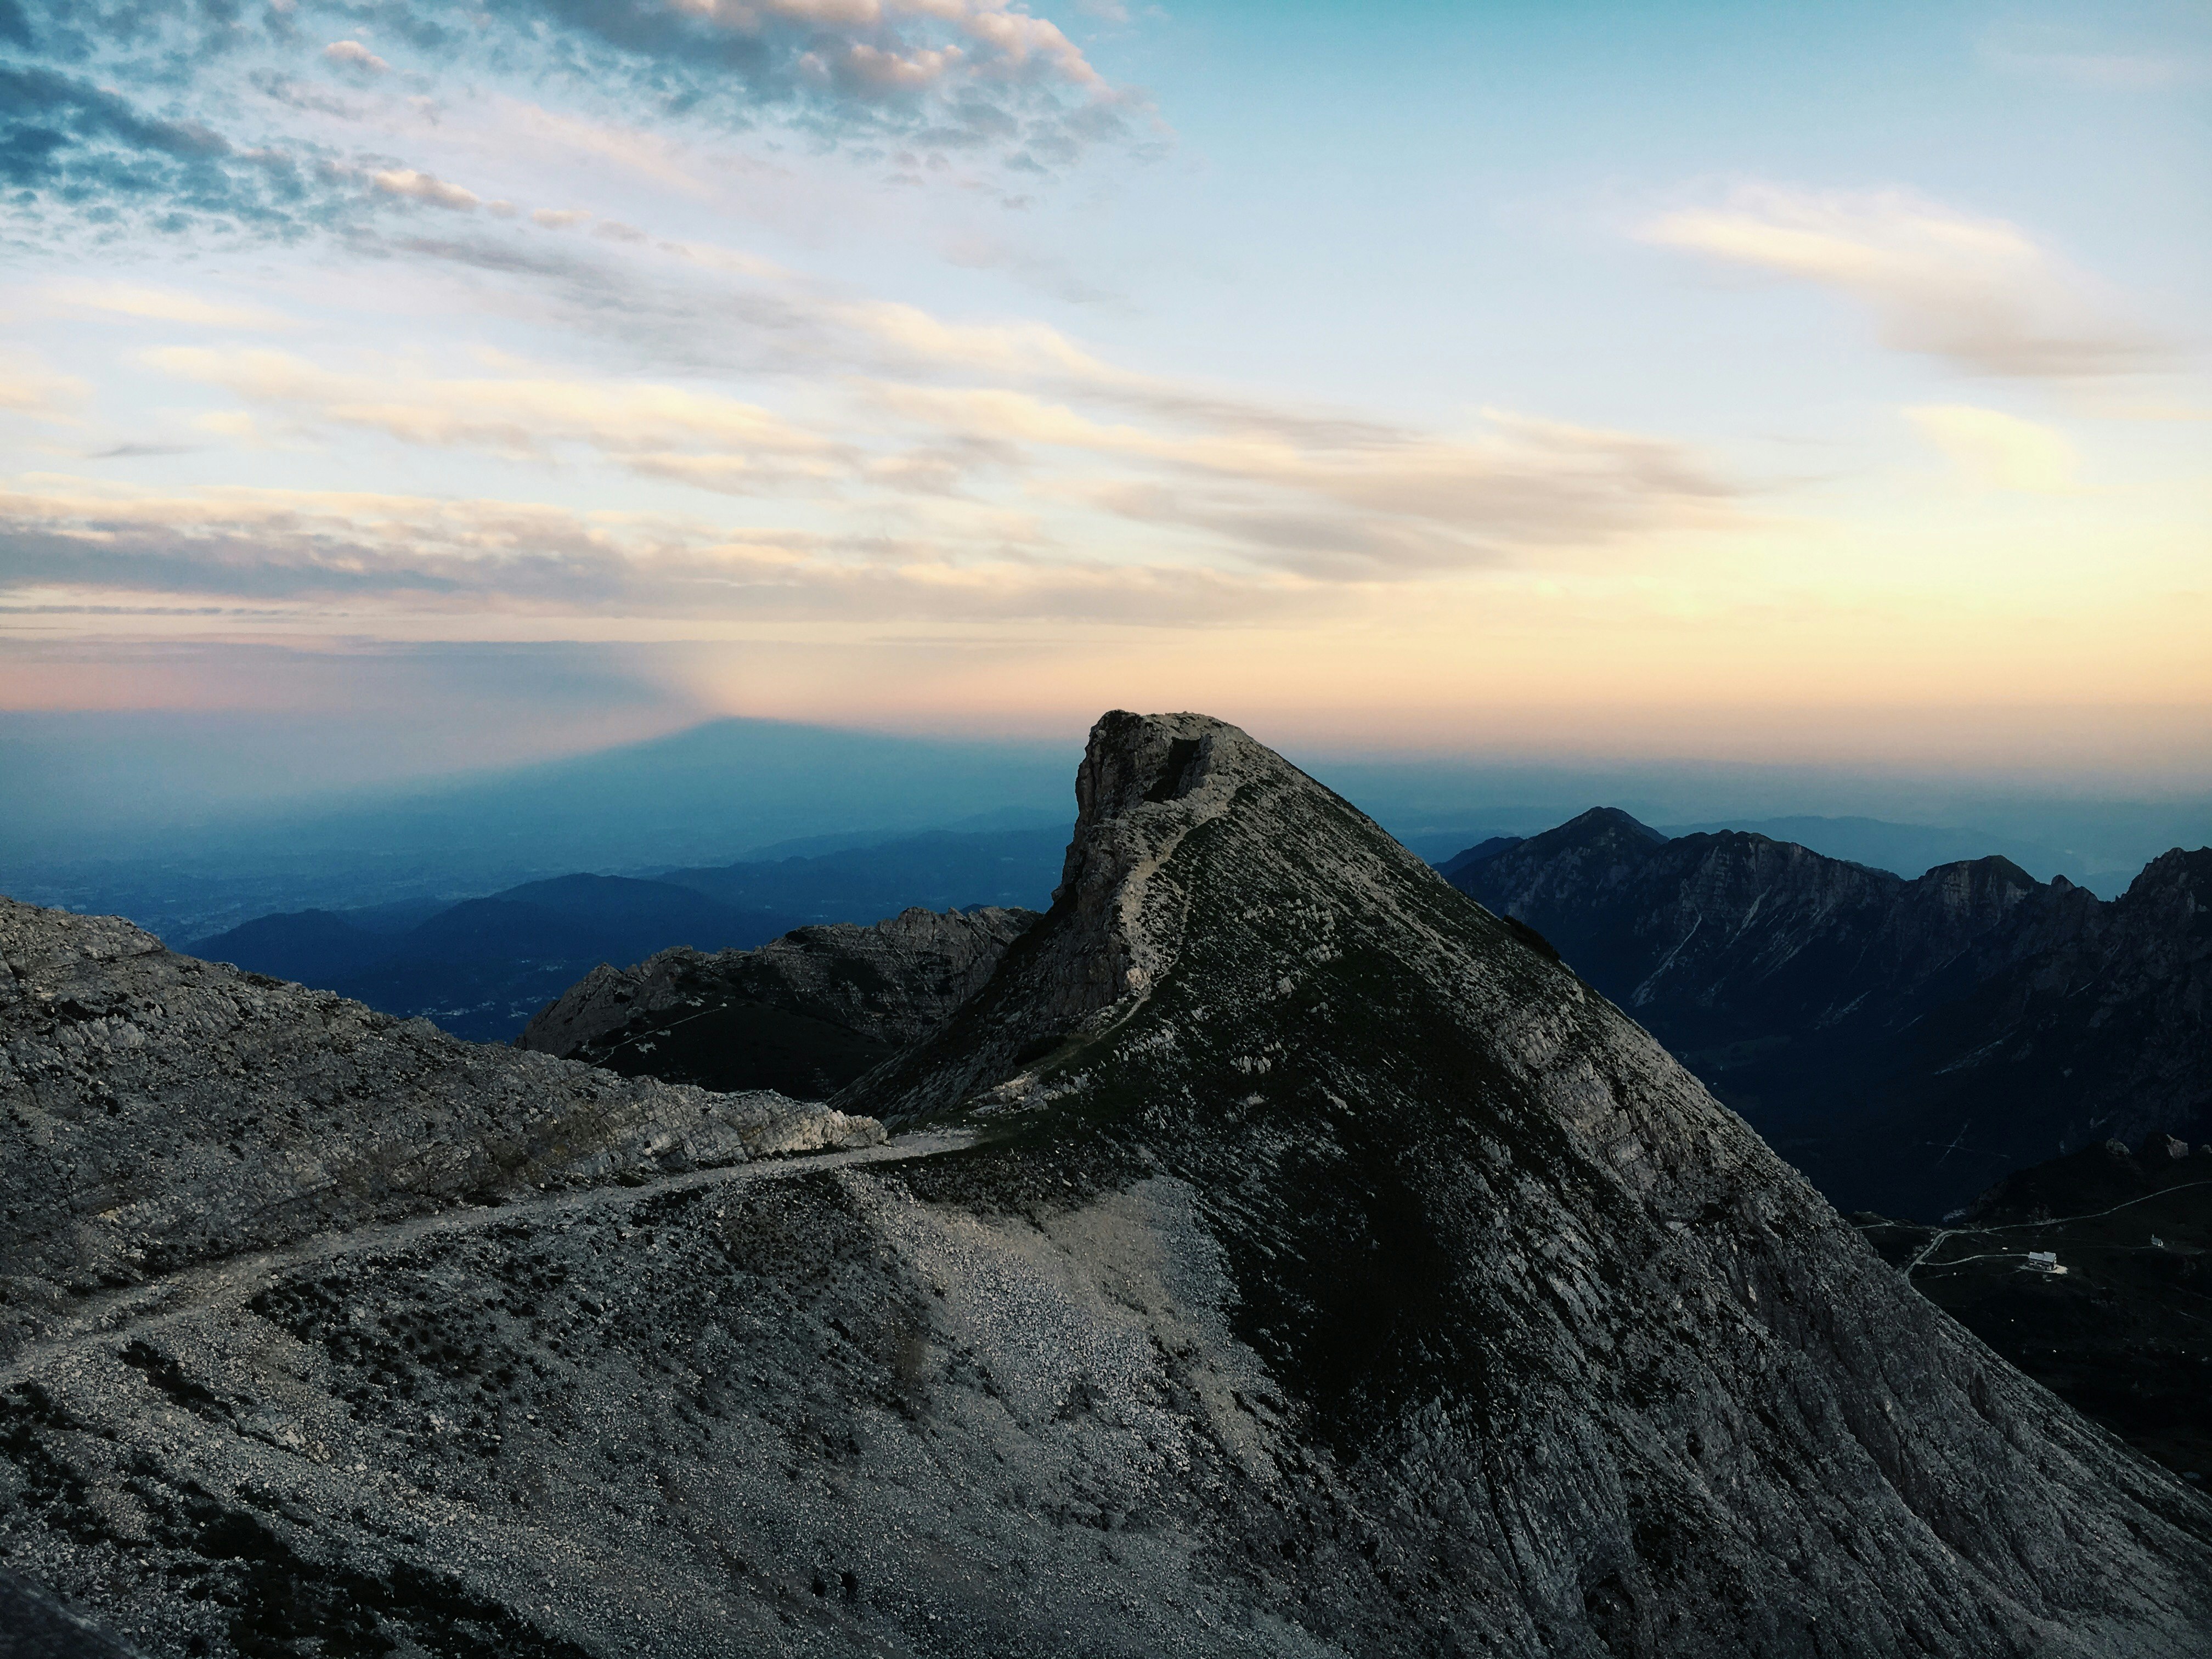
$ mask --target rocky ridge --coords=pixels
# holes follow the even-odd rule
[[[827,1096],[896,1052],[923,1039],[988,981],[1010,944],[1037,919],[1033,910],[987,907],[940,913],[914,908],[870,927],[841,924],[802,927],[754,950],[706,953],[678,946],[623,970],[604,963],[543,1010],[515,1041],[518,1048],[581,1060],[619,1072],[725,1089],[769,1087],[811,1098]]]
[[[1096,727],[1078,790],[1081,813],[1054,907],[941,1029],[839,1097],[908,1126],[885,1145],[358,1227],[311,1255],[277,1253],[85,1315],[0,1371],[0,1563],[138,1631],[147,1651],[618,1654],[1805,1656],[2186,1656],[2212,1639],[2212,1506],[2068,1411],[1929,1307],[1650,1036],[1347,806],[1234,728],[1194,715],[1111,715]]]
[[[2212,850],[2164,854],[2110,903],[2060,878],[2046,885],[2000,857],[1942,866],[1909,880],[1744,831],[1663,838],[1612,809],[1597,809],[1554,830],[1453,865],[1451,881],[1494,910],[1537,928],[1595,986],[1637,1016],[1841,1205],[1932,1218],[1964,1203],[2004,1173],[2114,1134],[2132,1141],[2159,1127],[2212,1139]]]

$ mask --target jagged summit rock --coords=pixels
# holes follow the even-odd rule
[[[1923,1303],[1790,1171],[1629,1019],[1336,798],[1237,729],[1200,716],[1112,714],[1095,729],[1079,783],[1079,820],[1054,903],[945,1026],[840,1097],[925,1127],[875,1149],[521,1202],[424,1227],[362,1228],[319,1256],[247,1261],[134,1322],[74,1331],[19,1355],[0,1394],[0,1554],[9,1569],[216,1659],[295,1641],[458,1653],[472,1644],[544,1659],[634,1653],[1661,1656],[2191,1656],[2212,1639],[2212,1506],[2072,1414]]]
[[[769,1088],[806,1099],[824,1097],[897,1052],[923,1039],[987,981],[1010,944],[1036,919],[1036,912],[1011,907],[941,912],[912,908],[875,925],[832,924],[803,927],[753,950],[708,953],[678,946],[625,970],[604,963],[541,1011],[516,1041],[516,1047],[588,1061],[622,1073],[725,1090]]]

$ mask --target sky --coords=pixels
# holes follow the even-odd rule
[[[742,714],[907,732],[1062,739],[1109,707],[1201,708],[1306,750],[1878,769],[2155,794],[2212,787],[2211,9],[2195,4],[1066,3],[965,0],[0,0],[0,716],[95,733],[104,720],[293,732],[287,761],[327,780],[530,759]]]

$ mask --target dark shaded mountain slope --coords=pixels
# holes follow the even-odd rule
[[[629,1076],[645,1075],[720,1090],[769,1088],[802,1098],[821,1098],[933,1032],[949,1014],[987,982],[1011,942],[1037,918],[1035,911],[997,908],[939,913],[914,908],[871,927],[841,924],[802,928],[754,950],[708,955],[686,948],[664,951],[627,970],[602,964],[539,1012],[516,1042],[518,1047],[585,1060]]]
[[[1060,895],[947,1026],[846,1093],[946,1121],[885,1145],[400,1221],[140,1292],[19,1352],[0,1382],[0,1564],[131,1624],[151,1651],[591,1655],[1329,1655],[2185,1656],[2212,1639],[2212,1506],[2070,1413],[1928,1306],[1656,1043],[1336,799],[1233,729],[1195,716],[1108,716],[1094,732]]]
[[[1939,866],[1912,881],[1741,831],[1662,840],[1618,811],[1601,808],[1528,841],[1457,864],[1450,880],[1493,909],[1534,927],[1593,984],[1642,1021],[1840,1205],[1930,1218],[1962,1204],[2004,1172],[2112,1134],[2136,1140],[2156,1127],[2212,1139],[2212,851],[2166,854],[2112,902],[2062,880],[2041,884],[2001,857]]]

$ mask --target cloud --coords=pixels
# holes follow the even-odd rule
[[[90,386],[80,378],[55,373],[36,356],[25,352],[0,350],[0,410],[54,424],[73,425],[81,423],[76,411],[89,397]]]
[[[715,477],[714,489],[802,474],[819,477],[841,469],[849,452],[844,445],[797,427],[761,406],[684,387],[632,382],[531,377],[456,379],[389,372],[356,375],[335,373],[294,355],[266,350],[219,352],[194,348],[168,348],[148,354],[149,364],[186,380],[225,388],[247,401],[282,412],[296,425],[366,428],[411,444],[483,450],[507,457],[544,459],[570,445],[582,446],[635,470],[665,477]]]
[[[1671,212],[1643,228],[1644,239],[1832,289],[1860,302],[1874,315],[1881,341],[1895,349],[1936,356],[1972,374],[2027,379],[2057,379],[2112,374],[2159,367],[2169,355],[2163,343],[2116,314],[2087,283],[2013,224],[1967,216],[1909,192],[1819,193],[1763,185],[1737,189],[1724,206]]]
[[[629,171],[693,196],[708,195],[710,185],[681,159],[680,148],[665,137],[635,127],[592,120],[556,112],[534,102],[504,98],[497,102],[501,127],[525,135],[532,146],[540,148],[550,143],[577,153],[610,161]]]
[[[764,621],[1048,621],[1183,628],[1256,623],[1298,611],[1318,614],[1328,603],[1322,590],[1291,577],[1141,565],[988,557],[954,562],[928,546],[738,532],[675,517],[580,514],[527,503],[339,492],[217,489],[167,495],[67,478],[40,478],[0,489],[0,599],[63,611],[109,607],[123,594],[149,603],[195,598],[287,605],[331,615],[359,605],[422,612]]]
[[[0,185],[12,191],[13,240],[37,237],[50,224],[84,229],[99,237],[112,237],[131,224],[173,232],[197,228],[287,237],[313,222],[331,223],[334,180],[313,158],[266,147],[240,146],[202,121],[155,115],[123,92],[36,64],[0,67]]]
[[[258,5],[149,6],[144,0],[73,0],[46,5],[18,45],[26,61],[0,66],[0,173],[18,240],[66,229],[98,241],[143,232],[285,239],[355,228],[374,205],[409,202],[464,210],[482,205],[475,191],[351,145],[356,136],[392,124],[403,105],[434,122],[440,85],[493,109],[510,131],[502,159],[526,165],[547,144],[607,160],[666,186],[707,197],[718,185],[691,165],[701,140],[741,134],[878,158],[884,148],[1036,169],[1060,167],[1099,145],[1155,142],[1158,121],[1141,94],[1109,85],[1058,26],[1001,0],[507,0],[478,9],[388,1],[337,8],[409,48],[419,97],[385,98],[392,65],[355,33],[317,46],[290,14]],[[571,93],[580,109],[558,112],[500,88]],[[307,70],[318,61],[356,85],[346,97]],[[652,110],[654,131],[592,115]]]
[[[323,55],[331,64],[380,76],[389,71],[390,64],[356,40],[346,40],[331,43],[325,48]]]
[[[845,89],[866,97],[932,87],[956,73],[1001,82],[1027,78],[1054,82],[1085,90],[1103,90],[1105,81],[1057,25],[1007,5],[974,0],[680,0],[653,13],[613,0],[548,0],[543,9],[629,52],[665,52],[680,41],[692,47],[721,46],[724,60],[765,80],[785,54],[800,74],[851,72],[854,82]]]
[[[115,283],[80,283],[48,289],[48,299],[72,309],[89,310],[143,320],[263,331],[287,331],[297,325],[293,319],[265,307],[220,304],[179,290]]]
[[[1735,522],[1737,491],[1686,447],[1660,440],[1489,411],[1486,429],[1455,439],[1359,423],[1287,421],[1158,428],[1097,420],[1066,405],[1008,389],[947,389],[879,384],[872,391],[883,405],[933,429],[939,444],[986,457],[1044,447],[1141,463],[1142,477],[1067,484],[1067,492],[1127,519],[1206,530],[1254,562],[1336,580],[1376,580],[1488,565],[1691,526],[1719,527]]]
[[[565,229],[590,220],[592,216],[587,210],[574,209],[562,210],[540,209],[532,211],[530,216],[532,222],[543,228],[551,229]]]
[[[375,172],[370,176],[373,187],[382,194],[411,199],[450,210],[470,211],[480,205],[481,198],[466,189],[416,169],[394,169]]]
[[[1024,168],[1060,167],[1098,145],[1145,141],[1159,123],[1142,93],[1111,85],[1057,25],[1001,0],[676,0],[647,6],[632,0],[516,0],[506,16],[536,19],[559,40],[562,54],[599,84],[626,83],[636,97],[680,106],[694,119],[742,129],[781,121],[831,143],[891,137],[923,150],[991,155]]]
[[[2157,48],[2116,44],[2094,29],[2015,21],[1991,32],[1979,42],[1979,55],[1991,66],[2003,71],[2057,79],[2087,87],[2131,92],[2150,91],[2200,82],[2212,76],[2212,51],[2207,51],[2201,27],[2194,41],[2168,40]]]
[[[2065,493],[2075,489],[2076,455],[2065,437],[2051,428],[1997,410],[1966,405],[1929,405],[1908,408],[1903,412],[1921,434],[1949,459],[1972,481],[1984,487],[2037,493]]]

